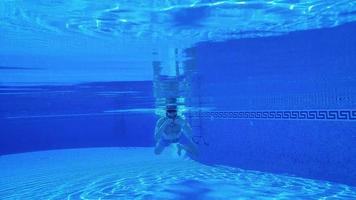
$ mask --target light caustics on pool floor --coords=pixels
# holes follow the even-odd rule
[[[209,166],[184,158],[180,158],[175,155],[173,149],[166,151],[163,155],[155,156],[152,148],[95,148],[91,149],[78,149],[47,151],[0,156],[0,199],[4,200],[27,199],[144,199],[329,199],[356,199],[356,188],[334,183],[288,176],[245,170],[222,166]]]

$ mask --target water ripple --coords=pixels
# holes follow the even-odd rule
[[[228,0],[224,1],[198,1],[194,0],[176,1],[118,1],[112,0],[101,2],[81,0],[57,1],[34,1],[6,0],[0,2],[0,12],[1,26],[4,30],[20,32],[67,34],[79,34],[97,37],[132,38],[145,39],[149,37],[153,39],[182,39],[196,42],[210,40],[223,40],[233,38],[258,37],[284,34],[292,31],[331,27],[350,22],[355,21],[356,2],[347,0],[333,1],[315,0],[289,1],[283,0],[261,1],[263,0],[243,1]]]

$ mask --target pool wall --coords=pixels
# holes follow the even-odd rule
[[[153,107],[152,96],[152,81],[140,82],[116,82],[90,83],[62,86],[64,85],[54,86],[43,85],[35,86],[4,86],[0,87],[0,155],[32,151],[36,151],[52,149],[95,147],[139,146],[146,147],[153,145],[153,131],[156,120],[156,116],[152,114]]]
[[[218,43],[202,43],[195,48],[197,68],[201,72],[196,81],[194,93],[199,94],[201,98],[196,100],[195,105],[210,105],[211,110],[207,110],[191,114],[190,119],[195,132],[200,134],[195,138],[200,142],[201,161],[208,163],[214,163],[231,165],[242,168],[290,174],[317,179],[329,180],[352,185],[356,185],[356,114],[356,37],[356,24],[352,23],[337,28],[290,33],[284,36],[254,39],[248,39]]]
[[[211,164],[223,164],[246,169],[289,174],[310,178],[334,181],[356,186],[356,147],[356,125],[355,121],[356,97],[356,24],[352,23],[337,28],[293,33],[284,36],[200,44],[193,48],[195,55],[193,62],[198,70],[193,83],[193,96],[188,106],[204,109],[200,112],[187,113],[187,118],[193,127],[194,139],[198,144],[200,152],[200,161]],[[51,149],[109,146],[154,146],[153,133],[157,117],[151,112],[143,112],[129,113],[126,109],[155,108],[152,93],[152,82],[130,82],[123,85],[116,83],[98,87],[104,91],[117,90],[143,92],[142,96],[124,94],[115,97],[92,90],[98,83],[71,88],[49,88],[40,86],[49,93],[13,94],[3,94],[9,92],[3,86],[0,98],[0,155],[13,153]],[[30,88],[12,88],[21,93]],[[125,112],[117,113],[118,108]]]

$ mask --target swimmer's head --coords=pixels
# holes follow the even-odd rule
[[[166,116],[169,118],[173,118],[177,117],[177,107],[175,106],[167,106],[166,112]]]

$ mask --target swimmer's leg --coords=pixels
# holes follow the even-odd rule
[[[178,143],[177,145],[178,151],[177,149],[177,153],[180,157],[181,153],[181,150],[184,149],[189,155],[198,156],[198,152],[197,149],[194,144],[188,143],[185,145]]]
[[[164,149],[167,145],[166,146],[165,142],[161,139],[157,141],[154,151],[155,154],[157,155],[161,154]]]
[[[178,156],[181,156],[181,152],[183,148],[183,145],[178,143],[177,143],[176,147],[177,145],[177,152]]]

